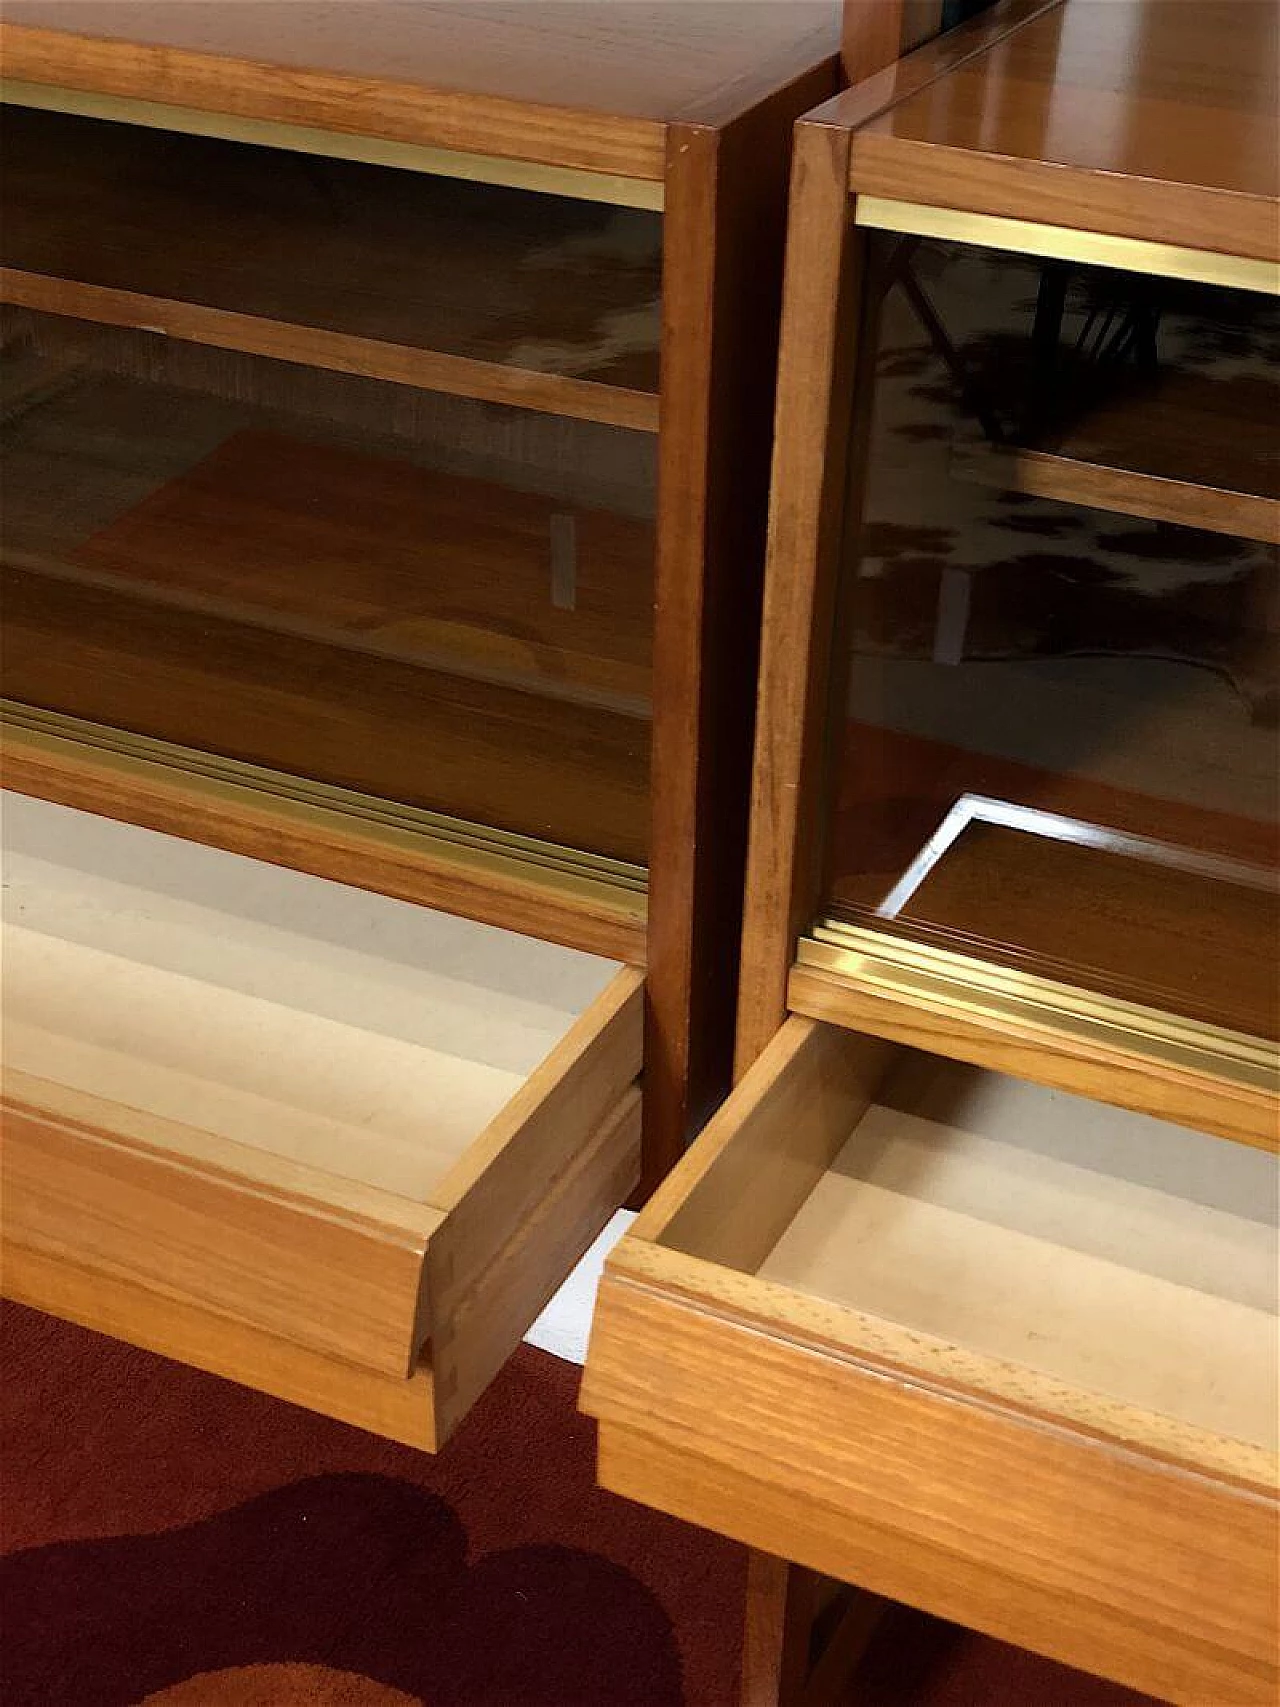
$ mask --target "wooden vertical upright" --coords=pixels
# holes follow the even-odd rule
[[[751,840],[743,918],[742,961],[753,973],[739,991],[733,1076],[742,1077],[786,1019],[786,984],[794,936],[816,901],[818,828],[805,813],[816,794],[813,770],[821,762],[846,495],[847,455],[855,393],[852,365],[864,277],[865,242],[851,225],[849,203],[850,129],[807,124],[798,128],[792,168],[767,562],[788,567],[766,578],[759,702],[752,781]],[[749,1558],[741,1691],[741,1707],[820,1707],[840,1687],[874,1626],[879,1606],[854,1590],[821,1649],[815,1641],[822,1580],[805,1568],[754,1550]],[[935,0],[845,0],[842,51],[845,74],[853,84],[884,70],[937,27]]]
[[[827,659],[836,588],[851,391],[849,365],[857,290],[848,207],[850,131],[815,124],[800,127],[794,156],[768,559],[788,567],[767,580],[752,800],[753,835],[743,927],[743,961],[754,973],[740,994],[735,1072],[739,1078],[776,1032],[786,1013],[785,986],[795,928],[813,900],[815,840],[801,821],[802,803],[813,798],[808,776],[821,746],[815,735],[825,718]]]
[[[654,709],[650,893],[643,1196],[661,1178],[728,1088],[731,1074],[777,341],[791,133],[796,117],[833,90],[835,68],[827,63],[794,79],[765,101],[736,116],[707,106],[667,130],[654,671],[666,689]]]

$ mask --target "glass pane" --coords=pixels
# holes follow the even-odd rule
[[[647,830],[655,438],[651,436],[9,307],[3,313],[5,693],[19,701],[589,851],[643,862]]]
[[[874,345],[874,399],[861,506],[847,530],[832,735],[826,886],[829,913],[1256,1034],[1277,1035],[1280,575],[1277,517],[1280,512],[1280,315],[1272,298],[910,238],[873,240],[871,306],[863,333]]]
[[[0,110],[6,214],[0,236],[4,264],[22,276],[27,307],[51,306],[27,281],[58,280],[73,286],[246,315],[268,326],[316,329],[379,342],[410,352],[422,350],[653,393],[657,390],[662,218],[654,213],[296,152],[6,105]],[[79,312],[73,299],[57,303],[61,312]],[[117,316],[130,306],[118,301],[104,310]]]

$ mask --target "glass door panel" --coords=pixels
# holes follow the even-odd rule
[[[1280,919],[1276,880],[1280,777],[1280,383],[1280,315],[1272,297],[922,239],[873,235],[865,332],[875,376],[865,467],[853,468],[832,712],[825,889],[827,914],[1256,1035],[1278,1035]]]

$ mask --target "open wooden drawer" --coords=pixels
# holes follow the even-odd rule
[[[21,796],[6,795],[4,1290],[8,1295],[424,1448],[436,1448],[483,1390],[559,1283],[633,1186],[638,1172],[642,973],[593,956]]]
[[[599,1421],[603,1485],[791,1560],[1180,1701],[1273,1703],[1278,1679],[1276,1156],[810,1020],[792,1016],[610,1258],[597,1306],[582,1403]]]

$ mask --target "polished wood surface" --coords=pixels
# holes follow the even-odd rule
[[[270,119],[652,179],[665,176],[665,125],[682,119],[714,122],[717,113],[743,111],[818,62],[835,63],[840,28],[837,0],[747,0],[727,16],[723,5],[703,1],[659,8],[617,0],[591,7],[552,0],[533,11],[518,0],[473,0],[466,4],[377,0],[354,9],[338,0],[268,0],[248,6],[174,0],[125,0],[107,10],[89,0],[13,0],[0,33],[0,52],[10,77]]]
[[[999,1125],[973,1126],[968,1113],[985,1105],[935,1097],[955,1066],[899,1072],[865,1116],[867,1081],[855,1070],[842,1088],[831,1057],[867,1046],[794,1019],[760,1060],[606,1265],[584,1386],[584,1406],[601,1421],[601,1474],[606,1485],[746,1541],[1175,1701],[1269,1702],[1276,1683],[1277,1521],[1274,1450],[1250,1443],[1257,1428],[1274,1429],[1266,1373],[1243,1358],[1230,1373],[1244,1408],[1201,1380],[1202,1361],[1174,1343],[1194,1330],[1175,1307],[1173,1340],[1101,1330],[1095,1347],[1088,1312],[1108,1318],[1110,1292],[1070,1286],[1052,1303],[1058,1241],[1064,1263],[1089,1266],[1094,1240],[1120,1240],[1124,1279],[1156,1310],[1170,1306],[1167,1274],[1199,1261],[1182,1223],[1217,1215],[1213,1169],[1190,1173],[1138,1235],[1133,1217],[1079,1219],[1052,1195],[1089,1148],[1088,1123],[1058,1116],[1062,1155],[1044,1122],[1017,1114],[1016,1099],[1043,1095],[1023,1085]],[[796,1149],[785,1116],[773,1125],[780,1151],[794,1157],[785,1195],[801,1208],[763,1262],[753,1239],[711,1261],[700,1248],[718,1175],[750,1177],[747,1155],[764,1142],[759,1114],[790,1080],[824,1094],[825,1144]],[[956,1249],[930,1234],[914,1259],[874,1269],[897,1301],[865,1306],[878,1240],[897,1238],[934,1192],[945,1157],[956,1172],[957,1235],[983,1245],[964,1287],[942,1277]],[[1028,1340],[1001,1301],[995,1316],[1019,1337],[1013,1363],[984,1362],[980,1276],[997,1257],[1033,1265],[1016,1296],[1043,1295],[1045,1332]],[[1175,1163],[1155,1133],[1110,1138],[1099,1128],[1089,1189],[1122,1199],[1141,1188],[1140,1154],[1161,1178]],[[1245,1210],[1252,1249],[1251,1284],[1271,1290],[1255,1198],[1237,1167],[1236,1213]],[[902,1196],[901,1214],[839,1227],[840,1204],[880,1189]],[[1232,1258],[1199,1283],[1194,1306],[1227,1311],[1244,1274]],[[893,1160],[921,1117],[939,1155],[928,1165]],[[1009,1144],[1023,1159],[978,1190],[976,1173]],[[753,1196],[761,1228],[775,1223],[776,1174]],[[935,1337],[915,1313],[938,1311],[951,1325]],[[1207,1164],[1213,1141],[1175,1134]],[[1168,1408],[1157,1413],[1131,1402],[1142,1390]],[[1237,1152],[1245,1172],[1275,1164]],[[1216,1340],[1204,1355],[1231,1361],[1230,1348]],[[1108,1116],[1129,1134],[1133,1116]],[[1166,1254],[1152,1268],[1150,1240]]]
[[[1280,105],[1280,15],[1270,0],[1216,0],[1211,9],[1164,0],[1064,0],[1007,35],[997,48],[962,65],[858,130],[853,143],[849,186],[862,193],[1270,260],[1280,259],[1280,142],[1275,121]]]
[[[23,306],[167,333],[205,343],[652,431],[656,431],[661,229],[658,215],[344,162],[18,108],[4,108],[5,198],[0,295]]]
[[[124,1277],[84,1268],[62,1254],[53,1257],[11,1242],[4,1251],[3,1296],[219,1376],[422,1451],[436,1450],[430,1358],[423,1358],[409,1379],[384,1377],[267,1334],[183,1300],[151,1291]]]

